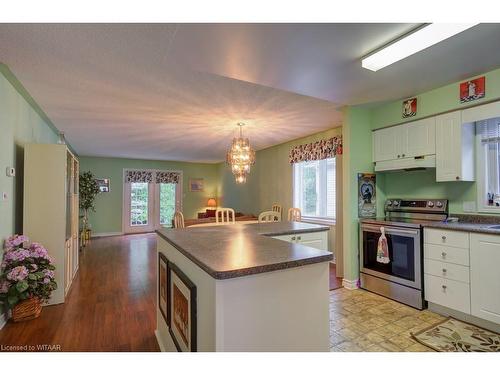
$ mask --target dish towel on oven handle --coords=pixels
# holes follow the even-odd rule
[[[388,246],[387,239],[385,235],[385,229],[383,226],[380,228],[381,234],[381,236],[379,237],[377,249],[377,256],[376,260],[380,263],[387,264],[390,262]]]

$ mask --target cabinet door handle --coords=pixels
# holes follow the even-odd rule
[[[443,267],[442,272],[444,274],[448,273],[447,272],[447,269],[444,269]]]
[[[456,180],[460,180],[460,176],[456,176]]]
[[[296,239],[295,235],[294,237],[291,238],[292,241],[295,241]]]
[[[402,157],[405,157],[405,154],[402,154]]]
[[[300,241],[301,240],[301,236],[298,236],[297,239],[298,240]]]
[[[447,286],[446,285],[442,285],[442,289],[444,293],[445,292],[447,288]]]
[[[400,158],[400,155],[397,155],[397,158]]]
[[[441,254],[443,259],[446,258],[447,253],[446,252],[442,252]]]

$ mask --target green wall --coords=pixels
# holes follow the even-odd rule
[[[293,198],[292,185],[292,167],[288,159],[290,149],[294,146],[312,142],[341,134],[341,126],[332,129],[264,149],[256,152],[256,163],[252,168],[246,184],[240,185],[236,184],[229,168],[223,163],[218,164],[218,172],[220,180],[219,196],[223,205],[244,213],[250,213],[256,215],[263,211],[271,209],[273,203],[282,204],[283,212],[287,212],[288,208],[292,207]]]
[[[450,202],[449,213],[463,213],[463,201],[476,201],[476,182],[435,182],[435,170],[427,171],[400,172],[377,174],[377,177],[382,176],[380,187],[386,196],[406,198],[410,197],[421,198],[448,198]],[[483,102],[500,99],[500,68],[486,73],[486,94],[484,98],[468,103],[460,104],[458,94],[458,82],[448,85],[417,95],[418,103],[418,114],[415,119],[452,110],[461,109]],[[372,129],[376,129],[393,124],[401,122],[401,101],[395,101],[372,109]]]
[[[200,210],[204,212],[208,198],[217,196],[218,184],[218,164],[208,164],[181,162],[111,158],[81,156],[79,159],[80,163],[80,173],[90,170],[98,178],[110,178],[110,192],[99,194],[96,199],[96,212],[90,214],[90,223],[94,234],[107,233],[117,233],[122,232],[123,183],[123,169],[137,169],[183,170],[183,211],[185,218],[195,218]],[[188,183],[190,178],[204,178],[205,187],[204,192],[190,192]]]
[[[0,192],[5,192],[9,196],[6,201],[0,201],[0,258],[3,251],[3,240],[12,234],[22,232],[23,190],[24,144],[29,143],[56,143],[58,138],[58,131],[5,64],[0,64]],[[6,167],[16,167],[16,177],[6,177]]]

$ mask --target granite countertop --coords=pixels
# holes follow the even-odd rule
[[[319,232],[329,230],[329,226],[294,222],[278,222],[274,223],[238,224],[176,229],[160,229],[156,233],[164,239],[215,279],[226,279],[296,267],[322,262],[330,261],[334,258],[331,252],[316,249],[300,244],[292,243],[272,238],[271,236],[286,235]]]
[[[423,224],[423,227],[445,229],[450,230],[471,232],[500,235],[500,217],[489,215],[479,215],[453,214],[452,217],[456,217],[460,220],[456,222],[449,221],[445,222],[431,222]],[[499,225],[497,229],[491,227],[495,225]]]

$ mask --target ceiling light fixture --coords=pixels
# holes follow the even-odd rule
[[[445,23],[433,23],[418,29],[418,30],[390,44],[378,51],[362,59],[362,67],[374,71],[376,71],[423,50],[446,39],[464,31],[478,24],[478,23],[447,24]]]
[[[247,175],[249,174],[251,165],[255,164],[255,152],[250,146],[248,138],[243,138],[242,133],[242,128],[245,124],[240,122],[237,124],[240,128],[239,133],[240,131],[239,137],[233,139],[231,147],[227,153],[226,160],[231,167],[232,172],[235,177],[237,184],[242,184],[246,182]]]

